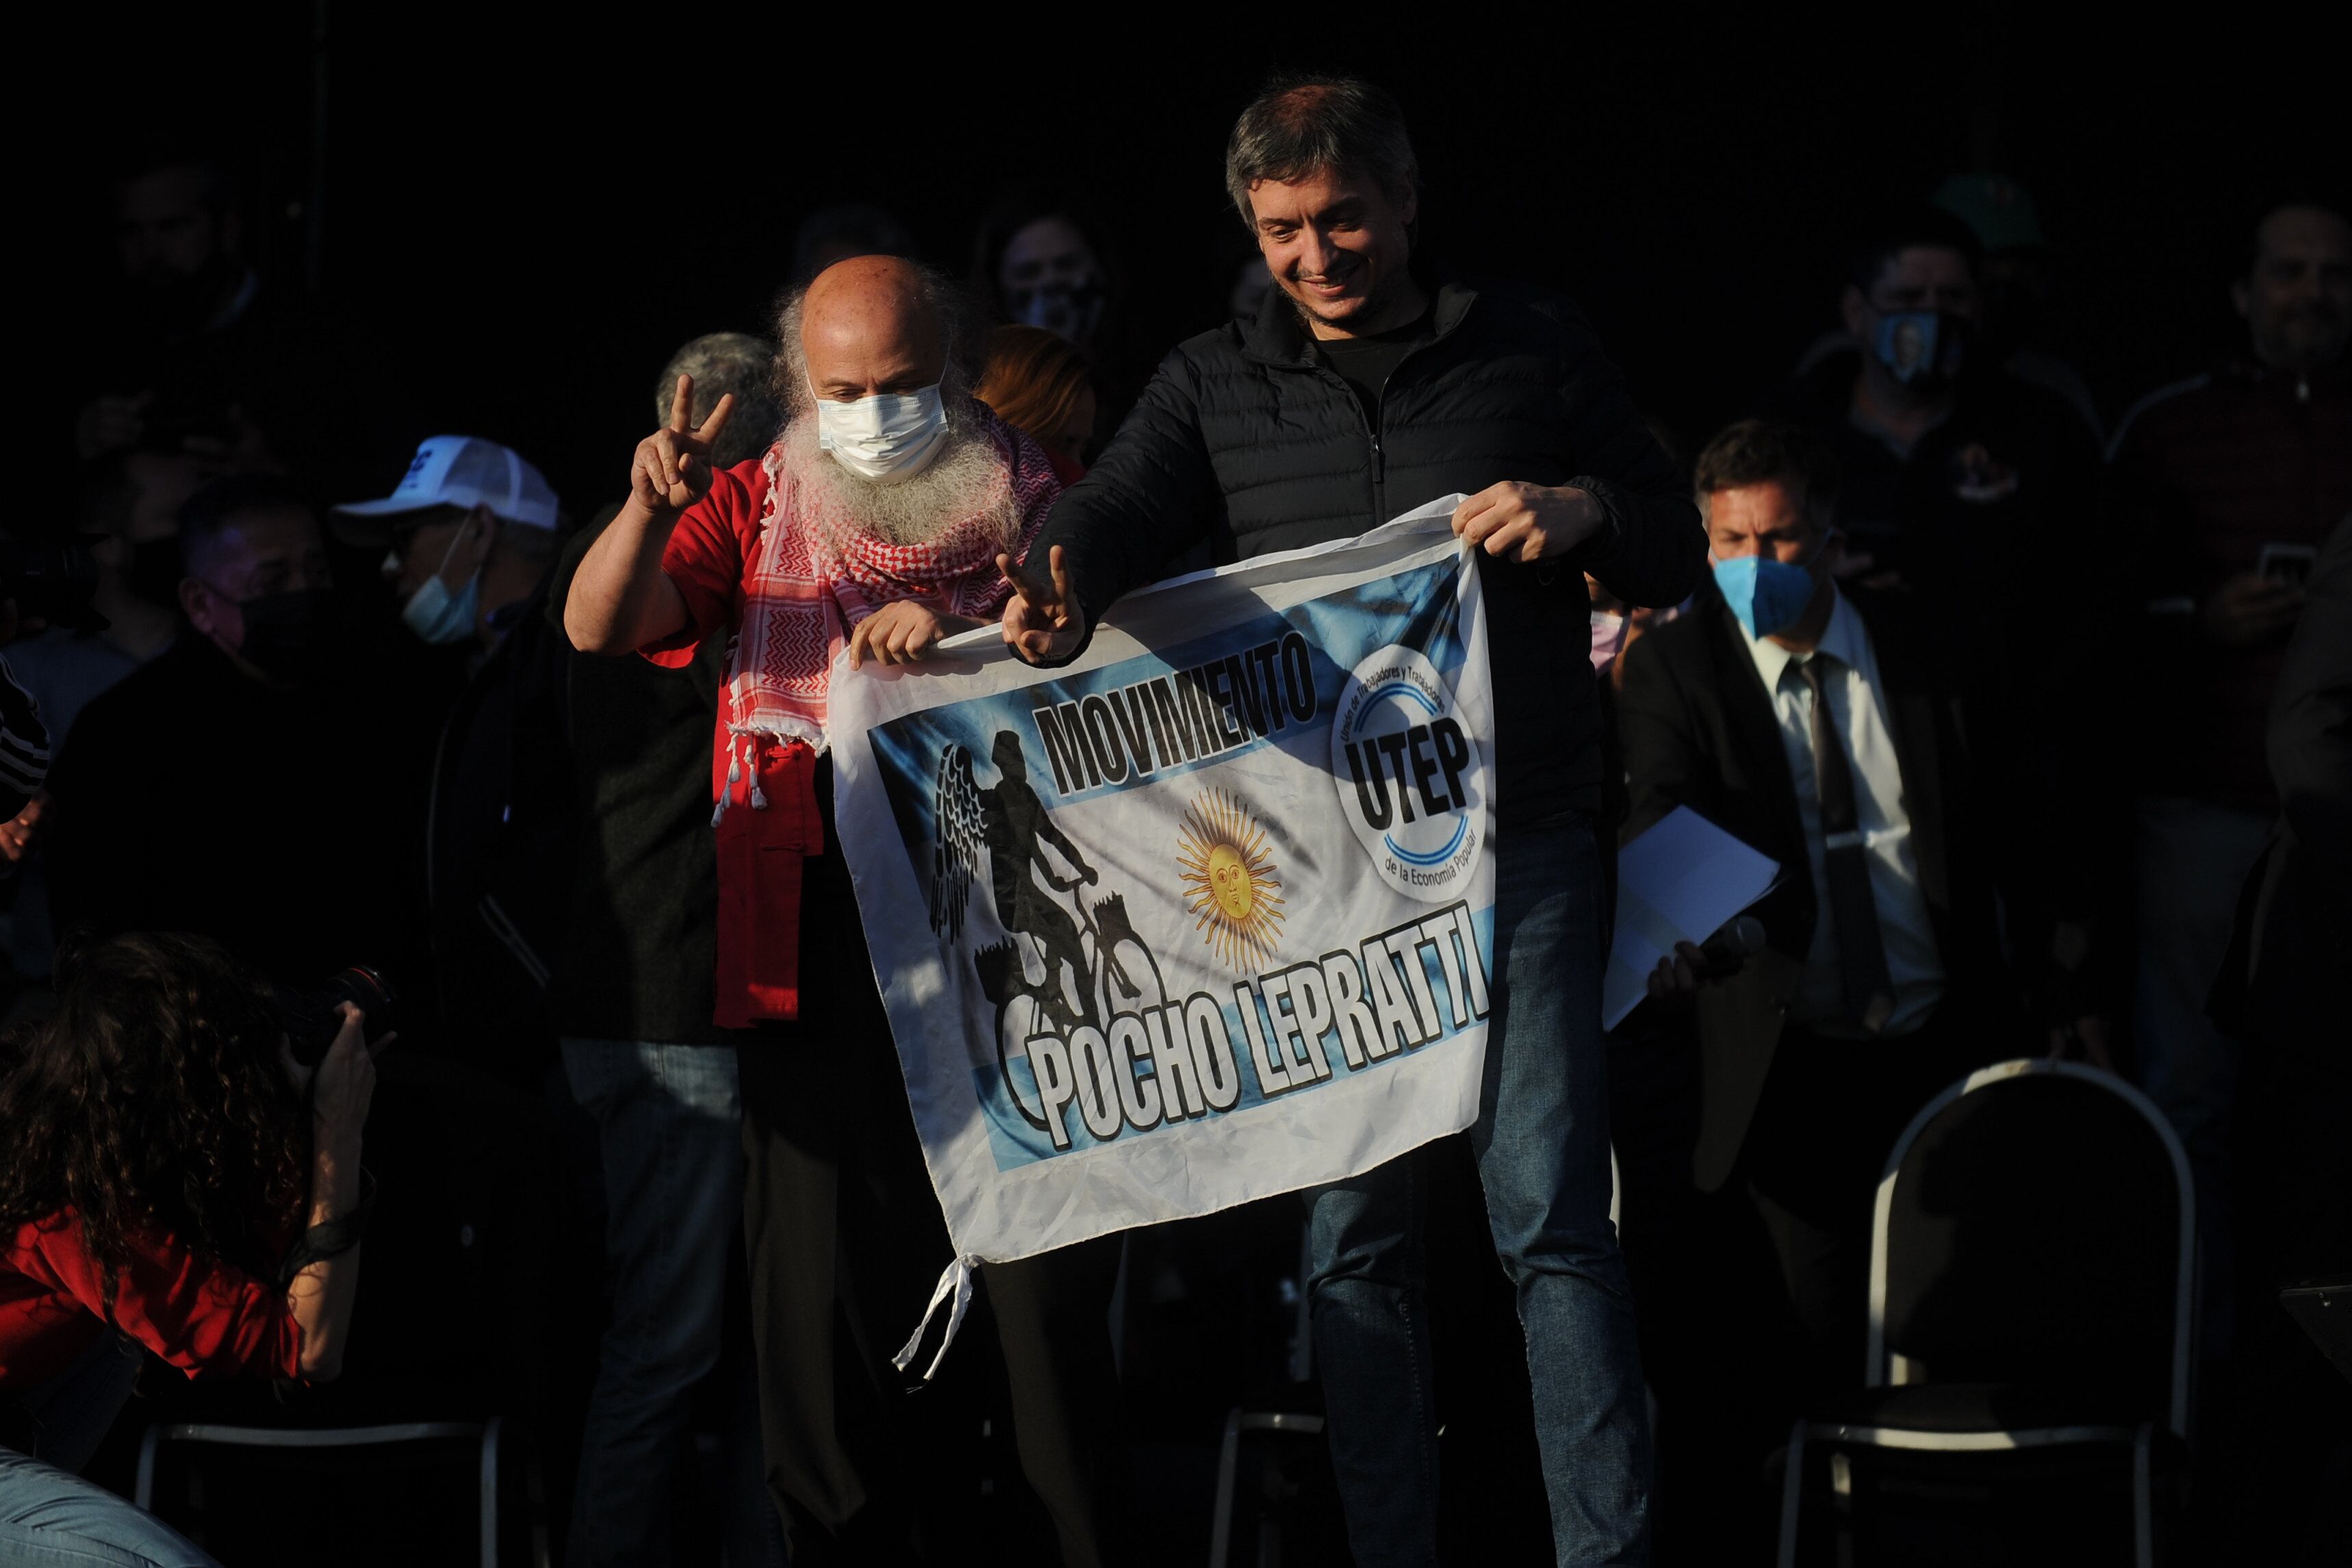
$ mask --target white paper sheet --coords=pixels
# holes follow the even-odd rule
[[[1647,977],[1677,941],[1701,942],[1769,890],[1780,872],[1777,863],[1683,806],[1652,826],[1620,852],[1616,924],[1603,995],[1603,1024],[1612,1030],[1644,998]]]

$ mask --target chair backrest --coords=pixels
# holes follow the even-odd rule
[[[1868,1380],[1873,1386],[1893,1382],[2021,1382],[2095,1390],[2186,1436],[2196,1210],[2186,1155],[2169,1125],[2147,1099],[2112,1073],[2044,1059],[2007,1061],[1975,1072],[1923,1106],[1895,1146],[1879,1186],[1874,1236]]]

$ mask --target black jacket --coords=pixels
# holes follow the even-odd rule
[[[1776,716],[1739,626],[1715,595],[1696,612],[1651,630],[1627,653],[1618,707],[1631,792],[1627,841],[1683,805],[1780,863],[1790,873],[1753,911],[1768,931],[1769,947],[1731,979],[1702,989],[1696,1002],[1703,1099],[1694,1174],[1702,1190],[1715,1190],[1729,1173],[1748,1125],[1820,916],[1795,790]],[[1948,980],[1938,1016],[1963,1018],[1990,1053],[2013,1036],[2021,1018],[2016,976],[2003,956],[1996,887],[2021,908],[2046,908],[2017,839],[2001,827],[2017,792],[1993,773],[2000,763],[1972,752],[1965,702],[1932,658],[1933,643],[1901,606],[1858,592],[1849,595],[1874,641],[1926,904]],[[2011,929],[2020,951],[2047,951],[2047,938]]]
[[[735,1037],[714,1024],[719,890],[712,811],[711,754],[728,638],[705,637],[687,669],[667,669],[641,657],[568,653],[561,700],[580,828],[567,883],[569,908],[550,990],[557,1030],[565,1038],[723,1044]],[[560,621],[579,562],[620,508],[611,504],[570,541],[558,563],[544,629],[569,650]]]
[[[1204,538],[1218,563],[1348,538],[1436,497],[1512,480],[1589,489],[1608,512],[1607,529],[1570,557],[1533,566],[1481,560],[1496,708],[1497,810],[1501,821],[1530,821],[1599,807],[1601,721],[1588,655],[1586,570],[1634,605],[1673,604],[1691,591],[1706,556],[1695,507],[1580,315],[1565,302],[1514,289],[1448,282],[1437,287],[1428,333],[1398,367],[1383,391],[1377,429],[1279,298],[1257,315],[1184,341],[1168,356],[1097,465],[1056,504],[1028,558],[1038,572],[1057,543],[1090,624],[1123,592],[1156,579],[1171,558]]]
[[[434,752],[426,821],[427,903],[440,1031],[450,1051],[512,1082],[534,1082],[556,1049],[548,1004],[551,970],[562,956],[577,823],[572,768],[562,729],[562,697],[569,649],[545,618],[549,583],[544,580],[511,612],[499,643],[481,657],[448,713]]]

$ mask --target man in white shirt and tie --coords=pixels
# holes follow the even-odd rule
[[[1899,1037],[1924,1026],[1945,992],[1945,973],[1921,886],[1902,768],[1889,725],[1877,655],[1861,614],[1823,571],[1818,593],[1799,621],[1781,632],[1748,638],[1748,650],[1772,703],[1801,821],[1812,884],[1829,905],[1832,919],[1817,919],[1790,1017],[1816,1032],[1835,1038]],[[1770,483],[1719,492],[1714,506],[1731,559],[1752,540],[1759,559],[1780,544],[1778,534],[1793,521],[1803,531],[1802,511],[1779,512],[1782,486]],[[1842,943],[1847,915],[1830,859],[1852,854],[1862,867],[1880,956],[1873,966],[1868,924]],[[1852,812],[1833,829],[1825,825],[1837,786],[1824,776],[1842,768]],[[1844,991],[1849,978],[1864,984],[1861,1007],[1851,1007]],[[1816,748],[1824,731],[1837,750],[1816,764]]]
[[[1619,710],[1630,797],[1626,838],[1685,804],[1782,864],[1783,879],[1755,908],[1769,945],[1732,976],[1702,985],[1689,949],[1653,977],[1656,1040],[1640,1052],[1670,1063],[1696,1089],[1689,1186],[1668,1207],[1693,1219],[1679,1241],[1709,1259],[1713,1303],[1703,1338],[1728,1354],[1743,1333],[1740,1382],[1784,1375],[1789,1385],[1760,1396],[1788,1413],[1802,1394],[1861,1381],[1872,1193],[1892,1145],[1918,1105],[1971,1065],[2048,1048],[2050,1025],[2072,1025],[2075,1005],[2053,959],[2057,912],[2080,904],[2048,885],[2036,816],[2051,805],[2015,747],[1972,750],[1970,739],[2002,731],[1970,722],[1948,662],[1969,656],[1963,640],[1937,637],[1906,597],[1841,586],[1831,513],[1836,480],[1825,445],[1795,426],[1745,421],[1718,435],[1695,465],[1715,579],[1690,613],[1653,630],[1626,654]],[[1740,1284],[1737,1232],[1759,1264]],[[1786,1418],[1759,1414],[1757,1431],[1786,1433]],[[1629,1177],[1628,1235],[1643,1222]],[[1788,1310],[1755,1310],[1776,1294]]]

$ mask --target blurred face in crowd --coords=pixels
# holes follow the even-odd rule
[[[1886,262],[1867,290],[1848,285],[1842,308],[1847,329],[1864,349],[1864,365],[1895,388],[1916,370],[1930,350],[1915,318],[1928,313],[1968,326],[1976,322],[1979,302],[1976,278],[1967,256],[1938,245],[1903,248]],[[1890,348],[1896,366],[1884,364],[1874,350],[1888,319],[1893,319]]]
[[[1411,225],[1417,214],[1417,196],[1397,201],[1374,182],[1337,171],[1323,171],[1293,182],[1258,181],[1249,188],[1254,231],[1272,281],[1304,312],[1317,338],[1341,338],[1375,333],[1407,324],[1393,318],[1420,301],[1408,270]]]
[[[236,217],[215,210],[204,172],[186,167],[154,169],[126,183],[120,191],[115,217],[116,249],[124,277],[152,309],[173,326],[197,326],[219,308],[241,273],[236,256],[239,235]]]
[[[333,587],[329,560],[317,522],[306,508],[287,506],[238,514],[192,565],[192,573],[181,586],[181,602],[191,624],[233,655],[247,648],[249,637],[246,606],[288,593],[321,592]]]
[[[396,518],[393,535],[393,549],[385,563],[386,574],[398,599],[404,602],[430,578],[438,575],[453,591],[473,577],[488,557],[499,529],[498,519],[486,506],[467,509],[452,506],[412,515],[415,519]]]
[[[2256,254],[2248,276],[2234,289],[2235,306],[2247,321],[2256,354],[2267,366],[2290,372],[2322,369],[2342,358],[2352,332],[2352,223],[2323,208],[2288,205],[2268,215],[2257,230]]]
[[[1075,342],[1087,343],[1100,320],[1104,279],[1097,258],[1077,225],[1060,214],[1049,214],[1024,225],[1010,237],[999,260],[997,284],[1012,320],[1049,329]]]

